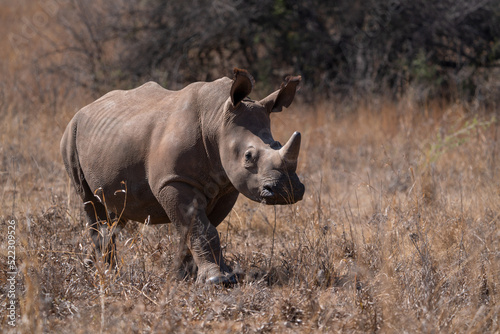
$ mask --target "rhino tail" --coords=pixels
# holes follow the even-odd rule
[[[78,122],[78,113],[70,122],[66,128],[60,143],[60,148],[65,168],[69,176],[76,191],[83,201],[87,201],[92,200],[93,194],[88,184],[85,179],[83,171],[81,167],[76,142]]]

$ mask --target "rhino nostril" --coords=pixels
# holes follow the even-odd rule
[[[261,193],[261,197],[273,197],[274,195],[274,191],[273,191],[271,186],[267,185],[264,185],[262,190]]]

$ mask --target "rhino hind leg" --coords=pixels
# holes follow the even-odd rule
[[[81,167],[79,154],[77,148],[77,137],[78,123],[81,116],[78,112],[68,125],[63,135],[60,148],[65,167],[78,195],[80,196],[84,204],[84,209],[95,250],[96,256],[90,259],[85,260],[86,264],[90,264],[96,259],[103,257],[105,262],[114,267],[116,264],[116,254],[115,237],[116,233],[124,227],[125,221],[121,220],[117,223],[116,215],[107,212],[105,207],[102,203],[98,201],[86,180],[84,173]]]
[[[116,237],[117,233],[124,227],[126,222],[123,220],[117,221],[114,214],[111,212],[109,220],[105,219],[100,219],[96,220],[95,217],[91,219],[87,217],[89,221],[89,232],[93,243],[94,249],[95,260],[101,259],[112,268],[116,268],[117,264]]]

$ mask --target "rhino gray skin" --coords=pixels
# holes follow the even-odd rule
[[[105,254],[107,263],[115,264],[114,234],[129,220],[158,224],[172,222],[180,238],[177,267],[179,271],[193,259],[198,268],[197,282],[233,283],[236,279],[224,261],[216,228],[230,212],[240,193],[254,201],[269,204],[291,204],[303,199],[304,187],[296,173],[301,136],[297,131],[283,147],[273,139],[270,129],[270,113],[280,111],[293,101],[300,76],[288,77],[279,90],[259,101],[248,98],[254,83],[252,76],[244,70],[234,69],[234,79],[222,78],[212,82],[196,82],[179,91],[170,91],[151,81],[135,89],[124,91],[112,91],[80,110],[68,124],[61,141],[61,151],[66,169],[78,194],[82,199],[97,255]],[[105,225],[114,221],[112,232]]]

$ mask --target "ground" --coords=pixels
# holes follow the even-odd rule
[[[85,266],[84,259],[90,245],[80,202],[70,184],[58,151],[59,141],[65,126],[77,108],[54,114],[41,112],[37,118],[13,108],[8,109],[0,126],[0,190],[1,247],[0,322],[5,332],[114,333],[221,332],[496,332],[500,330],[499,306],[500,248],[499,216],[500,210],[497,122],[491,113],[452,104],[374,101],[368,105],[346,105],[329,101],[313,104],[299,102],[271,119],[274,138],[283,142],[297,129],[303,136],[298,172],[306,187],[304,200],[292,206],[264,206],[241,197],[219,230],[225,256],[234,267],[246,273],[244,281],[233,288],[198,286],[192,281],[177,281],[171,271],[176,240],[171,225],[151,226],[131,222],[118,236],[119,271],[107,271],[99,262],[94,268]],[[16,284],[16,328],[8,325],[8,225],[15,224]]]

